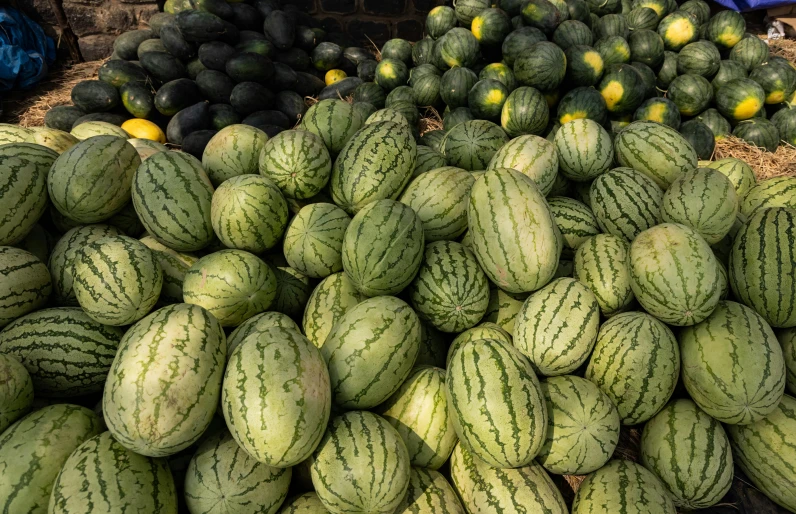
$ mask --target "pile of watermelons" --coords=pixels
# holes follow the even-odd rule
[[[758,180],[749,164],[737,159],[703,160],[721,123],[750,138],[791,117],[786,103],[767,122],[765,100],[791,97],[793,84],[750,94],[763,69],[790,80],[790,64],[771,58],[744,77],[719,83],[713,113],[692,106],[750,51],[729,14],[708,19],[702,0],[673,5],[566,2],[499,2],[503,10],[470,0],[431,10],[422,42],[388,41],[375,59],[316,28],[304,14],[272,2],[177,4],[169,0],[151,32],[122,36],[99,79],[75,87],[75,105],[52,109],[43,128],[0,127],[0,511],[12,513],[430,513],[675,514],[725,503],[736,472],[787,511],[796,513],[796,176]],[[709,38],[733,47],[711,84],[700,71]],[[637,455],[617,450],[622,430],[641,433]],[[663,51],[662,69],[654,65],[657,39],[683,43],[678,56]],[[431,130],[419,118],[428,106],[443,112],[443,129]],[[573,498],[562,493],[560,475],[585,476]],[[628,46],[632,61],[605,64]],[[669,99],[655,96],[667,74]],[[687,108],[701,117],[679,124]]]

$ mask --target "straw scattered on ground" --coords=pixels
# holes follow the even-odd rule
[[[792,62],[796,62],[796,40],[785,38],[781,38],[779,39],[774,39],[768,40],[771,54],[783,57]]]
[[[433,107],[427,107],[425,112],[419,123],[419,132],[421,136],[425,135],[428,132],[435,130],[443,130],[443,124],[442,117],[437,109]]]
[[[783,143],[772,153],[763,148],[752,145],[741,139],[733,136],[728,136],[716,142],[714,153],[714,160],[730,157],[738,158],[748,163],[757,176],[758,180],[762,180],[779,176],[796,176],[796,147]]]

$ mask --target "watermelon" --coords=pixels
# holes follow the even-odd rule
[[[443,167],[429,171],[414,179],[402,194],[399,201],[413,209],[423,224],[425,241],[429,242],[443,240],[451,240],[460,236],[467,229],[467,204],[471,187],[475,180],[472,174],[455,167]]]
[[[286,314],[293,319],[300,319],[313,288],[310,278],[291,267],[285,266],[279,266],[274,269],[277,282],[277,286],[276,295],[271,306],[274,311]]]
[[[446,387],[449,403],[449,410],[456,432],[464,446],[487,465],[504,468],[526,466],[532,462],[544,442],[547,422],[547,413],[538,380],[528,360],[515,348],[497,340],[469,341],[461,345],[452,357],[446,376]]]
[[[586,370],[585,378],[593,382],[612,399],[618,410],[623,425],[639,424],[651,418],[666,404],[673,392],[677,382],[680,369],[680,353],[674,334],[664,323],[646,313],[638,312],[625,312],[613,316],[600,327],[597,341]]]
[[[695,150],[675,129],[649,121],[638,121],[631,124],[619,133],[615,140],[615,153],[617,162],[622,166],[631,167],[646,175],[662,188],[668,187],[674,179],[681,174],[696,168],[697,164],[697,158]]]
[[[505,85],[498,81],[493,79],[485,79],[477,82],[470,90],[468,94],[468,104],[473,116],[477,119],[484,119],[494,121],[499,121],[502,109],[505,103],[509,93],[508,89]]]
[[[440,97],[441,77],[433,74],[429,74],[421,77],[415,80],[413,78],[410,82],[414,91],[415,99],[415,103],[419,106],[427,106],[431,107],[440,103]]]
[[[454,490],[442,474],[434,470],[414,467],[410,471],[410,481],[406,496],[395,512],[402,513],[440,512],[447,514],[465,514],[464,509]]]
[[[341,100],[333,99],[327,99],[320,101],[309,108],[302,118],[300,128],[319,136],[332,156],[337,155],[348,141],[363,125],[363,121],[350,104]]]
[[[691,43],[682,48],[679,53],[677,58],[678,72],[680,75],[687,74],[699,75],[705,77],[713,77],[717,72],[720,65],[721,57],[718,50],[714,44],[705,40]]]
[[[577,200],[566,197],[548,197],[548,204],[563,238],[564,247],[562,253],[569,258],[579,246],[591,237],[601,232],[598,221],[588,206]]]
[[[576,492],[572,508],[572,514],[627,514],[637,512],[648,514],[673,514],[677,512],[669,492],[656,476],[639,464],[628,460],[613,459],[603,467],[587,476]]]
[[[444,144],[444,154],[450,165],[470,171],[485,170],[498,150],[505,145],[509,138],[501,128],[493,123],[485,120],[474,120],[464,122],[452,128],[446,136]]]
[[[416,366],[399,389],[387,400],[378,407],[378,413],[386,419],[400,434],[408,450],[411,465],[419,468],[438,469],[447,461],[457,441],[452,420],[448,411],[448,402],[445,390],[445,382],[446,372],[442,369],[429,366]]]
[[[774,411],[765,418],[748,425],[729,425],[727,429],[737,466],[751,479],[752,483],[772,500],[786,509],[792,511],[796,510],[796,498],[790,477],[793,469],[794,445],[793,437],[796,432],[796,400],[792,396],[784,395]]]
[[[630,168],[616,168],[601,175],[592,182],[589,195],[591,207],[600,227],[605,232],[632,241],[640,233],[660,223],[660,208],[662,201],[663,192],[650,177]]]
[[[492,47],[501,45],[506,36],[512,31],[510,18],[503,10],[495,8],[488,8],[479,12],[472,20],[470,30],[480,44],[488,47]]]
[[[53,486],[59,472],[73,452],[85,441],[100,433],[102,420],[89,409],[72,404],[56,404],[43,407],[18,421],[0,434],[0,466],[3,470],[3,480],[0,484],[0,507],[7,512],[22,512],[40,514],[48,512],[48,504]]]
[[[720,87],[716,94],[716,105],[720,113],[732,121],[739,121],[749,119],[753,117],[763,108],[765,100],[765,93],[762,87],[751,79],[742,78],[732,80]]]
[[[296,216],[292,219],[285,235],[284,244],[284,254],[286,259],[291,266],[301,273],[314,278],[323,278],[342,270],[342,260],[341,255],[344,232],[351,220],[343,210],[333,204],[325,203],[309,204],[302,208]]]
[[[396,198],[411,178],[416,158],[416,144],[410,130],[406,127],[390,122],[378,122],[366,126],[355,134],[341,151],[333,166],[330,184],[333,201],[349,213],[354,214],[370,203],[379,200]]]
[[[407,449],[399,434],[386,420],[375,414],[364,411],[351,411],[334,418],[314,456],[311,469],[312,482],[320,499],[330,512],[393,512],[405,498],[410,480],[410,462]]]
[[[742,78],[748,78],[748,72],[744,65],[732,60],[721,60],[718,71],[711,81],[715,92],[717,92],[723,85],[732,80]]]
[[[29,128],[7,123],[0,123],[0,145],[3,145],[11,143],[27,143],[31,142],[33,134],[33,130]]]
[[[766,150],[773,153],[779,145],[780,140],[780,136],[776,126],[770,121],[764,118],[758,117],[754,117],[739,122],[736,126],[732,133],[733,136],[740,138],[752,145]]]
[[[555,145],[551,142],[538,136],[524,135],[511,140],[495,153],[486,169],[490,170],[504,168],[509,168],[520,172],[533,179],[543,194],[549,193],[557,175],[559,160]]]
[[[604,63],[601,54],[596,50],[590,46],[582,45],[575,45],[568,48],[565,53],[566,61],[566,73],[567,83],[579,86],[591,86],[599,82],[604,70]]]
[[[710,103],[713,99],[713,89],[708,80],[699,75],[691,74],[682,74],[675,78],[670,84],[667,93],[668,98],[675,104],[682,115],[689,116],[693,116],[703,111]]]
[[[782,141],[793,146],[796,145],[796,109],[788,108],[784,108],[776,112],[771,118],[771,121],[777,129],[781,140]]]
[[[684,11],[676,11],[665,16],[658,25],[657,30],[663,41],[665,49],[670,51],[677,52],[697,38],[697,32],[698,28],[695,17]]]
[[[531,0],[521,6],[520,16],[524,25],[530,26],[538,29],[549,35],[552,34],[561,21],[565,21],[568,17],[568,10],[565,3],[561,2],[563,9],[560,8],[555,2],[546,0]]]
[[[403,126],[409,129],[409,124],[406,118],[398,111],[392,108],[386,108],[375,111],[367,118],[364,125],[368,125],[379,122],[389,121]]]
[[[631,56],[631,50],[627,41],[621,36],[607,36],[596,41],[594,47],[601,56],[603,61],[604,66],[609,66],[615,64],[629,63]]]
[[[259,167],[248,173],[259,173],[273,180],[285,196],[289,198],[304,199],[317,195],[328,181],[331,173],[332,161],[322,138],[311,132],[302,130],[289,130],[280,133],[264,143],[262,152],[258,153],[259,159]]]
[[[678,130],[680,126],[681,119],[680,112],[677,105],[671,100],[666,98],[659,97],[657,98],[651,98],[645,101],[635,112],[634,117],[634,121],[644,120],[648,121],[652,121],[663,124]]]
[[[422,145],[417,145],[417,157],[413,173],[413,178],[415,178],[419,175],[438,168],[447,166],[447,162],[444,156],[438,150]]]
[[[651,67],[657,67],[663,62],[664,54],[664,42],[661,36],[652,30],[643,29],[633,31],[628,38],[628,42],[631,52],[631,60],[645,64]]]
[[[209,438],[202,443],[188,465],[184,487],[186,503],[190,512],[212,512],[221,505],[226,509],[237,512],[257,512],[265,514],[275,514],[287,496],[292,474],[291,469],[279,469],[259,462],[245,452],[226,431],[222,432]]]
[[[281,510],[278,510],[279,514],[324,514],[328,512],[318,496],[314,491],[296,496],[285,501],[282,506]],[[309,468],[306,473],[309,474]]]
[[[444,36],[440,38],[437,42],[441,59],[449,67],[470,67],[476,63],[479,55],[479,41],[475,35],[468,29],[461,27],[455,27],[447,32]]]
[[[440,85],[440,96],[443,102],[452,110],[458,107],[463,107],[468,105],[468,94],[470,90],[478,80],[478,76],[471,70],[467,68],[456,67],[447,71],[442,75]]]
[[[70,134],[77,139],[81,141],[98,136],[113,136],[119,138],[127,139],[130,135],[118,125],[103,121],[91,121],[79,122],[71,128]]]
[[[599,389],[594,383],[574,375],[551,376],[541,382],[548,412],[548,427],[545,443],[537,459],[550,473],[580,475],[590,473],[598,469],[608,462],[619,440],[620,418],[616,408],[608,396]]]
[[[451,360],[458,349],[464,344],[471,341],[480,342],[486,340],[496,340],[504,343],[508,345],[512,345],[512,336],[497,324],[490,322],[484,322],[477,326],[461,333],[450,344],[446,357],[446,363],[445,367],[449,369],[451,364]]]
[[[495,284],[508,292],[516,293],[533,291],[542,287],[550,280],[555,272],[562,247],[562,238],[543,196],[536,184],[524,174],[510,169],[501,168],[489,171],[473,185],[468,212],[468,222],[473,239],[473,250],[486,274]],[[523,220],[519,220],[515,215],[520,208],[523,213]],[[512,237],[503,237],[508,233]]]
[[[565,77],[567,66],[567,61],[564,51],[552,42],[542,41],[532,45],[520,53],[514,61],[514,68],[515,77],[521,85],[533,87],[542,91],[547,91],[557,88]]]
[[[629,260],[629,245],[623,238],[607,234],[600,234],[590,238],[578,247],[574,257],[574,277],[588,287],[594,293],[603,316],[610,317],[624,310],[630,305],[634,298],[630,283],[630,278],[626,264]]]
[[[107,219],[121,210],[129,201],[133,175],[142,161],[135,149],[123,139],[113,136],[96,136],[80,142],[60,155],[53,164],[47,178],[47,183],[50,199],[61,214],[80,223],[95,223]]]
[[[516,79],[511,67],[503,63],[492,63],[485,66],[478,75],[479,80],[489,79],[493,79],[498,81],[505,85],[509,92],[516,90]]]
[[[511,32],[505,39],[502,46],[502,50],[503,60],[508,66],[513,67],[517,57],[529,47],[535,43],[548,40],[545,35],[539,28],[531,26],[522,26]]]
[[[446,6],[437,6],[430,11],[426,17],[425,24],[426,33],[433,39],[437,39],[441,37],[450,30],[456,26],[457,19],[456,14],[453,8]]]
[[[336,273],[321,281],[311,294],[306,307],[302,323],[303,330],[307,337],[318,347],[322,346],[335,323],[340,320],[345,312],[365,299],[366,297],[357,291],[354,285],[345,273]]]
[[[720,423],[706,414],[690,399],[679,399],[671,402],[645,425],[641,441],[641,463],[656,475],[672,494],[675,505],[688,510],[695,510],[709,507],[719,502],[731,487],[733,476],[733,462],[729,441]]]
[[[569,19],[561,22],[555,30],[553,34],[552,41],[564,51],[574,46],[579,45],[591,46],[593,42],[593,34],[587,25],[581,21]]]
[[[405,63],[399,60],[390,58],[384,58],[376,65],[374,82],[388,92],[407,84],[409,77],[409,71]]]
[[[709,19],[711,15],[711,9],[709,4],[704,0],[688,0],[680,5],[680,10],[690,13],[696,18],[696,22],[698,26],[705,24]]]
[[[625,38],[629,35],[629,31],[625,17],[621,14],[611,13],[604,13],[592,27],[595,39],[600,39],[611,36],[616,36]],[[607,2],[599,7],[609,7],[612,2]],[[594,13],[596,5],[590,5],[590,8]],[[596,2],[596,0],[592,0],[592,2]],[[614,2],[616,5],[618,2]]]
[[[191,254],[178,252],[171,249],[160,243],[151,236],[147,236],[139,240],[150,249],[160,265],[163,272],[163,283],[160,296],[158,302],[163,305],[182,302],[183,298],[183,293],[182,286],[185,275],[190,267],[199,259]]]
[[[32,254],[26,251],[12,247],[0,246],[0,289],[4,292],[0,300],[0,328],[4,327],[17,318],[22,316],[43,306],[52,292],[52,281],[46,266]]]
[[[211,219],[211,203],[213,195],[213,188],[199,161],[188,153],[162,152],[154,155],[140,165],[133,178],[132,193],[133,203],[136,213],[147,231],[161,243],[177,251],[195,251],[203,248],[211,242],[214,234]]]
[[[513,469],[503,469],[490,466],[474,455],[463,443],[459,442],[454,449],[451,459],[451,471],[452,483],[468,512],[473,513],[486,513],[541,512],[553,514],[567,514],[568,510],[559,490],[541,465],[533,461],[526,466]]]
[[[666,50],[664,54],[663,62],[660,67],[656,76],[656,88],[661,91],[666,91],[671,83],[677,76],[677,54],[673,52]]]
[[[557,121],[562,124],[578,119],[584,118],[593,120],[601,125],[605,125],[608,120],[608,113],[605,100],[599,91],[591,87],[580,87],[567,92],[561,99],[557,107]]]
[[[757,184],[752,181],[747,194],[743,195],[740,210],[742,215],[749,218],[759,211],[771,207],[787,207],[791,209],[796,209],[796,177],[781,176],[771,178],[764,180]]]
[[[699,120],[693,119],[682,124],[680,128],[680,133],[695,150],[699,159],[708,159],[712,157],[715,147],[715,138],[711,129]]]
[[[587,119],[579,119],[563,124],[556,134],[554,139],[558,154],[559,167],[563,175],[568,179],[579,182],[585,182],[593,179],[608,170],[613,162],[614,154],[613,146],[609,134],[597,122]]]
[[[269,140],[267,134],[259,129],[250,125],[234,124],[224,128],[214,135],[207,144],[202,155],[202,164],[212,184],[216,187],[226,180],[237,175],[258,173],[258,159],[265,143]]]
[[[755,67],[762,64],[768,60],[770,52],[767,42],[757,37],[744,37],[733,46],[730,52],[729,58],[743,65],[747,71],[751,71]]]
[[[729,10],[723,10],[715,14],[708,22],[705,28],[705,35],[706,39],[722,49],[730,49],[736,45],[743,38],[746,31],[746,23],[743,17],[740,13]]]
[[[489,303],[483,321],[493,323],[500,327],[508,333],[513,334],[517,316],[524,302],[528,295],[523,293],[508,293],[491,284]]]
[[[543,95],[536,89],[529,87],[519,87],[510,92],[501,110],[501,125],[505,132],[512,138],[527,134],[540,135],[544,133],[549,121],[549,108]]]
[[[104,432],[87,440],[77,447],[64,464],[53,486],[48,511],[54,514],[65,514],[76,511],[90,512],[122,512],[129,508],[144,509],[165,514],[178,514],[178,504],[176,487],[166,462],[139,455],[127,449],[114,439],[109,432]]]
[[[277,327],[279,328],[290,329],[297,332],[301,332],[301,330],[294,320],[285,314],[273,311],[268,311],[254,316],[248,319],[233,330],[227,338],[227,361],[235,348],[241,344],[247,337],[253,334],[261,334],[271,328]]]
[[[33,406],[34,396],[33,382],[25,366],[14,357],[0,353],[0,373],[5,378],[0,390],[0,433],[4,432],[8,427],[31,410]]]
[[[714,138],[714,142],[722,140],[731,133],[731,123],[725,118],[714,108],[710,108],[701,113],[694,118],[704,124],[711,132]]]
[[[404,101],[415,104],[416,100],[415,93],[411,87],[406,85],[402,85],[390,91],[387,95],[385,101],[385,106],[390,108],[393,104]]]
[[[774,333],[762,317],[746,306],[734,302],[722,301],[709,318],[694,326],[684,329],[679,336],[683,362],[683,382],[690,395],[700,408],[717,420],[729,425],[754,423],[775,411],[785,389],[786,380],[783,353]]]
[[[632,9],[624,14],[627,21],[627,25],[631,33],[640,30],[655,30],[660,20],[659,14],[653,9],[649,7],[640,6]]]
[[[610,113],[617,115],[631,114],[644,101],[645,87],[641,75],[629,64],[614,64],[606,67],[600,83],[596,86],[605,101],[607,109]]]
[[[764,90],[766,104],[778,104],[787,100],[793,93],[796,88],[796,72],[789,66],[785,66],[767,63],[754,67],[749,74],[749,78],[759,84]]]
[[[475,119],[473,112],[467,107],[458,107],[444,113],[443,120],[443,129],[447,132],[461,123]]]
[[[756,178],[754,173],[750,166],[740,159],[730,157],[710,162],[705,164],[705,166],[718,170],[728,178],[733,185],[738,199],[743,199],[747,194],[756,184]]]

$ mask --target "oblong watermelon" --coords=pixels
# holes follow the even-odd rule
[[[740,211],[743,216],[750,218],[759,211],[765,209],[772,207],[787,207],[791,209],[796,209],[796,177],[781,176],[767,179],[755,184],[753,180],[747,192],[741,199]]]
[[[595,121],[587,119],[580,119],[571,121],[563,124],[556,133],[554,140],[557,150],[560,170],[565,177],[576,182],[585,182],[593,179],[608,170],[612,165],[614,158],[614,148],[608,132]]]
[[[557,225],[562,234],[564,245],[562,255],[570,257],[579,246],[591,237],[601,233],[598,220],[589,207],[577,200],[566,197],[549,197],[548,203]]]
[[[151,236],[145,236],[139,240],[151,250],[155,258],[160,265],[163,273],[163,282],[159,299],[158,304],[163,305],[175,303],[181,303],[183,300],[183,284],[185,276],[188,270],[198,259],[195,255],[176,251],[169,248],[159,242]]]
[[[717,170],[726,176],[734,186],[739,201],[744,198],[749,191],[756,183],[756,177],[750,166],[745,162],[736,158],[729,157],[699,165],[704,166]]]
[[[615,153],[617,161],[620,165],[630,167],[646,175],[656,182],[660,188],[667,188],[676,177],[683,173],[696,169],[698,160],[695,150],[675,129],[649,121],[635,121],[619,133],[615,140]]]
[[[456,167],[440,167],[426,172],[417,177],[409,184],[398,200],[413,209],[423,224],[425,242],[429,243],[434,241],[455,239],[462,235],[467,229],[467,208],[469,201],[470,190],[475,181],[473,174]]]
[[[321,281],[312,292],[307,302],[302,322],[302,327],[305,334],[317,347],[321,347],[335,324],[343,315],[349,309],[368,297],[359,292],[345,273],[335,273]]]
[[[574,278],[586,285],[594,293],[603,316],[610,317],[626,309],[634,299],[633,291],[630,285],[630,277],[627,267],[630,246],[623,238],[608,234],[599,234],[588,239],[578,247],[574,257]]]
[[[542,137],[533,135],[524,135],[515,138],[503,145],[494,155],[487,166],[486,170],[504,169],[508,168],[522,173],[532,179],[543,195],[547,195],[551,190],[559,169],[560,161],[555,144]]]
[[[291,220],[284,237],[283,249],[285,258],[290,266],[302,273],[313,278],[323,278],[342,270],[342,248],[345,231],[351,221],[350,217],[340,208],[333,204],[325,203],[318,203],[305,206]]]
[[[647,514],[673,514],[677,512],[669,493],[661,482],[649,471],[639,464],[626,460],[614,459],[605,466],[587,476],[578,489],[573,503],[572,514],[643,512]]]
[[[589,194],[591,208],[604,232],[623,238],[629,242],[635,239],[638,234],[660,223],[660,207],[662,202],[663,192],[649,176],[630,168],[623,167],[611,170],[597,177],[591,184]]]

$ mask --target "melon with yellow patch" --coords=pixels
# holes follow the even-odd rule
[[[609,112],[616,115],[623,115],[632,114],[640,105],[644,99],[646,88],[642,76],[633,66],[626,64],[616,64],[607,67],[597,87],[604,99]]]
[[[658,33],[663,40],[665,49],[670,51],[677,52],[685,46],[698,38],[698,28],[695,17],[691,14],[685,11],[675,11],[662,19],[657,29]]]
[[[755,116],[764,105],[766,97],[764,89],[756,82],[750,79],[740,78],[731,81],[720,87],[716,94],[715,99],[716,105],[720,113],[728,119],[738,121],[749,119]]]
[[[133,118],[123,123],[121,128],[128,133],[131,138],[135,138],[146,139],[157,142],[162,144],[166,143],[166,136],[160,127],[153,122],[143,119]]]

